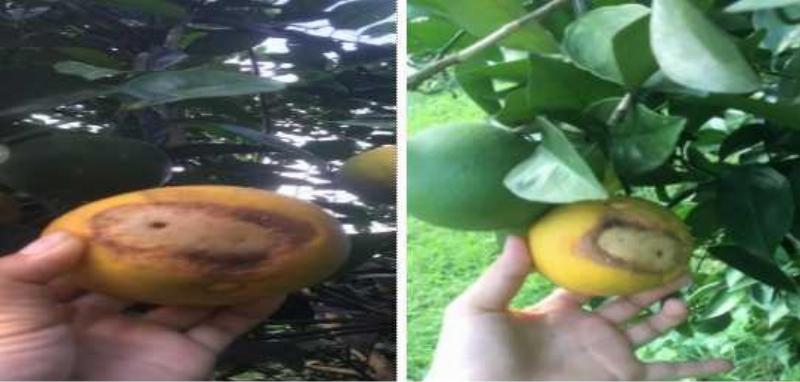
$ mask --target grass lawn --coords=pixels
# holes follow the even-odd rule
[[[442,312],[446,305],[466,288],[493,260],[500,246],[493,233],[455,231],[436,227],[410,217],[408,224],[408,377],[414,380],[422,379],[426,373],[439,332]],[[483,118],[483,112],[463,95],[457,97],[449,93],[428,96],[412,93],[409,100],[409,134],[437,124],[461,121],[475,121]],[[522,292],[514,300],[515,305],[527,305],[539,299],[551,289],[549,283],[537,276],[529,278]]]
[[[446,305],[459,294],[491,263],[499,249],[494,233],[456,231],[439,228],[409,217],[408,227],[408,377],[412,380],[423,379],[427,371],[440,328],[442,312]],[[679,361],[721,357],[733,360],[737,368],[729,373],[713,377],[718,380],[800,380],[800,366],[794,362],[796,351],[792,342],[765,338],[754,333],[754,328],[765,323],[766,317],[755,309],[745,300],[727,330],[712,334],[697,333],[688,337],[674,331],[638,350],[638,354],[644,360]],[[483,112],[464,95],[445,93],[427,96],[412,92],[409,96],[409,135],[432,125],[462,121],[475,121],[484,118]],[[514,306],[523,306],[536,302],[551,290],[551,284],[538,275],[529,278],[521,293],[514,300]]]

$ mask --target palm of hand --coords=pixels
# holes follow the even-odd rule
[[[447,308],[429,379],[494,380],[660,380],[722,372],[731,368],[729,362],[721,360],[669,363],[643,363],[635,357],[635,348],[651,341],[682,322],[688,313],[686,306],[680,299],[668,299],[663,305],[661,311],[637,323],[629,324],[643,309],[673,293],[688,282],[688,278],[678,279],[662,287],[631,296],[613,299],[591,312],[582,309],[589,297],[559,289],[537,304],[522,310],[514,310],[507,307],[529,274],[531,265],[524,243],[519,239],[508,241],[503,254],[485,273]]]
[[[561,306],[541,306],[555,304],[549,303],[539,305],[529,311],[512,313],[505,320],[512,328],[511,332],[517,334],[517,343],[518,349],[514,351],[518,356],[515,362],[524,366],[524,375],[531,380],[589,380],[645,380],[645,367],[634,355],[634,346],[626,335],[612,323],[577,308]],[[550,349],[550,351],[537,354],[531,354],[521,349]],[[555,369],[547,365],[561,365]]]
[[[160,307],[138,317],[119,313],[131,303],[104,296],[91,294],[83,297],[74,303],[75,310],[72,327],[75,332],[77,357],[73,376],[78,379],[105,380],[137,379],[142,380],[189,380],[207,378],[214,364],[216,357],[234,338],[260,321],[280,306],[282,298],[267,299],[240,306],[217,309],[206,308]]]

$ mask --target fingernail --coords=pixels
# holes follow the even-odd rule
[[[19,253],[28,254],[36,254],[50,250],[58,246],[69,238],[67,234],[63,232],[54,232],[56,233],[49,234],[38,239],[28,245],[19,251]]]

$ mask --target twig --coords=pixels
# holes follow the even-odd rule
[[[588,8],[587,3],[586,5],[586,0],[572,0],[572,6],[574,14],[579,17],[586,13]]]
[[[635,102],[636,95],[633,91],[625,94],[625,95],[620,101],[617,105],[607,121],[607,125],[613,127],[621,123],[628,114],[633,106]]]
[[[667,205],[669,209],[677,205],[687,199],[693,195],[698,192],[698,187],[692,187],[682,191],[671,198]]]
[[[445,45],[441,47],[434,58],[434,60],[438,60],[445,56],[466,33],[465,29],[461,29],[453,35],[445,44]]]
[[[360,373],[354,370],[336,367],[320,365],[313,364],[309,364],[305,366],[310,369],[323,372],[332,373],[349,376],[355,377],[358,379],[362,379],[364,376]]]
[[[258,96],[261,111],[262,123],[262,132],[266,134],[270,134],[272,129],[272,123],[268,113],[268,104],[266,99],[267,95],[266,93],[259,93]],[[258,65],[258,60],[254,51],[251,47],[248,51],[248,54],[250,59],[253,72],[255,76],[260,77],[261,73],[260,69]]]
[[[460,51],[447,56],[430,64],[408,77],[407,82],[408,89],[413,90],[420,86],[423,82],[438,73],[453,65],[463,62],[469,59],[500,41],[501,40],[524,27],[527,23],[535,21],[542,18],[558,8],[568,3],[569,0],[552,0],[546,4],[523,16],[504,25],[479,41]]]

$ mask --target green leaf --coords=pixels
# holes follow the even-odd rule
[[[759,125],[750,125],[739,128],[725,138],[719,149],[719,157],[722,160],[737,152],[764,142],[768,138],[770,134],[766,126],[758,124]]]
[[[800,109],[796,105],[785,103],[774,103],[759,99],[755,99],[741,96],[725,95],[713,95],[706,97],[686,97],[686,101],[692,102],[695,106],[712,106],[741,110],[780,124],[788,128],[796,129],[800,129]]]
[[[787,6],[800,4],[800,0],[741,0],[733,4],[732,4],[725,9],[726,12],[746,12],[767,9],[777,8]]]
[[[795,217],[800,217],[800,163],[792,169],[788,176],[789,181],[793,192],[793,197],[795,204],[796,209]]]
[[[78,76],[90,81],[93,81],[99,79],[118,75],[125,72],[114,69],[99,67],[75,61],[63,61],[55,64],[54,69],[59,73]]]
[[[481,38],[490,34],[502,26],[525,15],[527,12],[519,0],[464,0],[460,1],[442,0],[434,0],[438,5],[439,9],[443,9],[447,17],[476,37]],[[550,32],[537,22],[529,22],[521,30],[500,41],[499,45],[532,52],[549,53],[554,53],[558,51],[558,44]]]
[[[532,156],[513,168],[506,176],[504,180],[505,186],[520,198],[532,201],[552,203],[568,203],[582,200],[605,199],[608,195],[602,184],[598,181],[589,166],[559,129],[550,123],[540,119],[540,126],[542,130],[543,140]]]
[[[479,106],[488,114],[493,114],[500,109],[500,104],[495,93],[494,81],[491,76],[490,63],[494,57],[503,57],[498,48],[490,48],[479,55],[461,64],[456,66],[455,71],[456,78],[463,91]],[[468,36],[469,41],[474,37]]]
[[[614,54],[620,72],[622,77],[622,82],[630,89],[638,87],[647,81],[659,69],[654,55],[650,46],[649,18],[643,17],[629,25],[616,34],[613,39]]]
[[[386,19],[395,14],[395,9],[396,5],[394,0],[356,0],[347,2],[340,2],[330,9],[329,21],[332,26],[337,29],[350,29],[355,30],[360,29],[368,25],[373,24]]]
[[[429,17],[410,21],[407,30],[407,48],[409,55],[431,52],[437,52],[443,47],[458,33],[459,29],[448,21],[440,17]]]
[[[728,234],[736,243],[750,252],[764,256],[770,256],[791,227],[794,214],[794,203],[790,184],[784,176],[770,167],[757,165],[735,167],[719,179],[717,195],[717,209],[720,219]]]
[[[690,228],[693,237],[700,241],[704,241],[713,238],[722,228],[718,218],[718,213],[716,207],[716,203],[712,201],[704,201],[693,208],[685,220],[686,223]]]
[[[729,293],[726,291],[720,291],[715,296],[701,315],[702,319],[712,319],[729,313],[737,307],[746,296],[744,292],[734,293]]]
[[[46,110],[75,103],[105,94],[109,91],[108,87],[100,86],[76,77],[57,73],[48,67],[32,66],[26,68],[0,69],[0,82],[8,89],[13,89],[13,91],[0,92],[0,116],[15,115],[21,115],[37,111]]]
[[[736,269],[755,279],[773,287],[790,291],[796,291],[796,285],[792,279],[771,259],[749,253],[743,248],[731,245],[722,245],[709,248],[709,252],[716,258]]]
[[[215,97],[234,96],[279,91],[285,88],[284,84],[277,81],[248,74],[224,71],[203,69],[191,69],[180,71],[165,71],[146,74],[129,81],[117,88],[121,92],[141,100],[128,106],[132,109],[139,108],[190,99]]]
[[[526,91],[516,90],[511,92],[507,95],[503,109],[497,116],[498,120],[510,126],[514,126],[533,121],[535,117],[543,113],[561,111],[579,111],[598,100],[621,95],[624,90],[610,82],[598,78],[583,70],[576,67],[570,63],[557,58],[531,55],[529,61],[529,68]]]
[[[726,329],[733,321],[730,313],[725,313],[711,318],[693,321],[691,327],[697,332],[705,334],[715,334],[720,332]]]
[[[686,123],[684,118],[663,115],[655,112],[642,105],[637,105],[634,111],[630,113],[620,125],[611,128],[611,133],[609,139],[609,151],[616,170],[623,176],[639,175],[654,170],[663,164],[673,153]]]
[[[641,19],[645,19],[649,13],[649,8],[636,4],[627,4],[618,6],[597,8],[587,13],[571,24],[566,30],[562,46],[571,59],[575,61],[577,65],[588,70],[598,76],[617,83],[624,83],[622,74],[618,65],[613,42],[616,35],[627,27]],[[626,55],[631,56],[645,55],[649,50],[649,43],[644,39],[644,46],[626,46]]]
[[[650,25],[652,49],[660,67],[667,77],[681,85],[698,90],[722,93],[748,93],[760,89],[760,80],[729,36],[705,17],[706,16],[687,0],[654,0]]]
[[[267,37],[264,33],[248,31],[230,30],[221,30],[204,33],[200,36],[192,39],[185,49],[186,53],[194,55],[227,55],[248,50],[265,41]]]
[[[158,16],[165,16],[173,18],[182,18],[187,16],[186,10],[182,7],[167,0],[92,0],[96,3],[104,5],[143,12]]]

